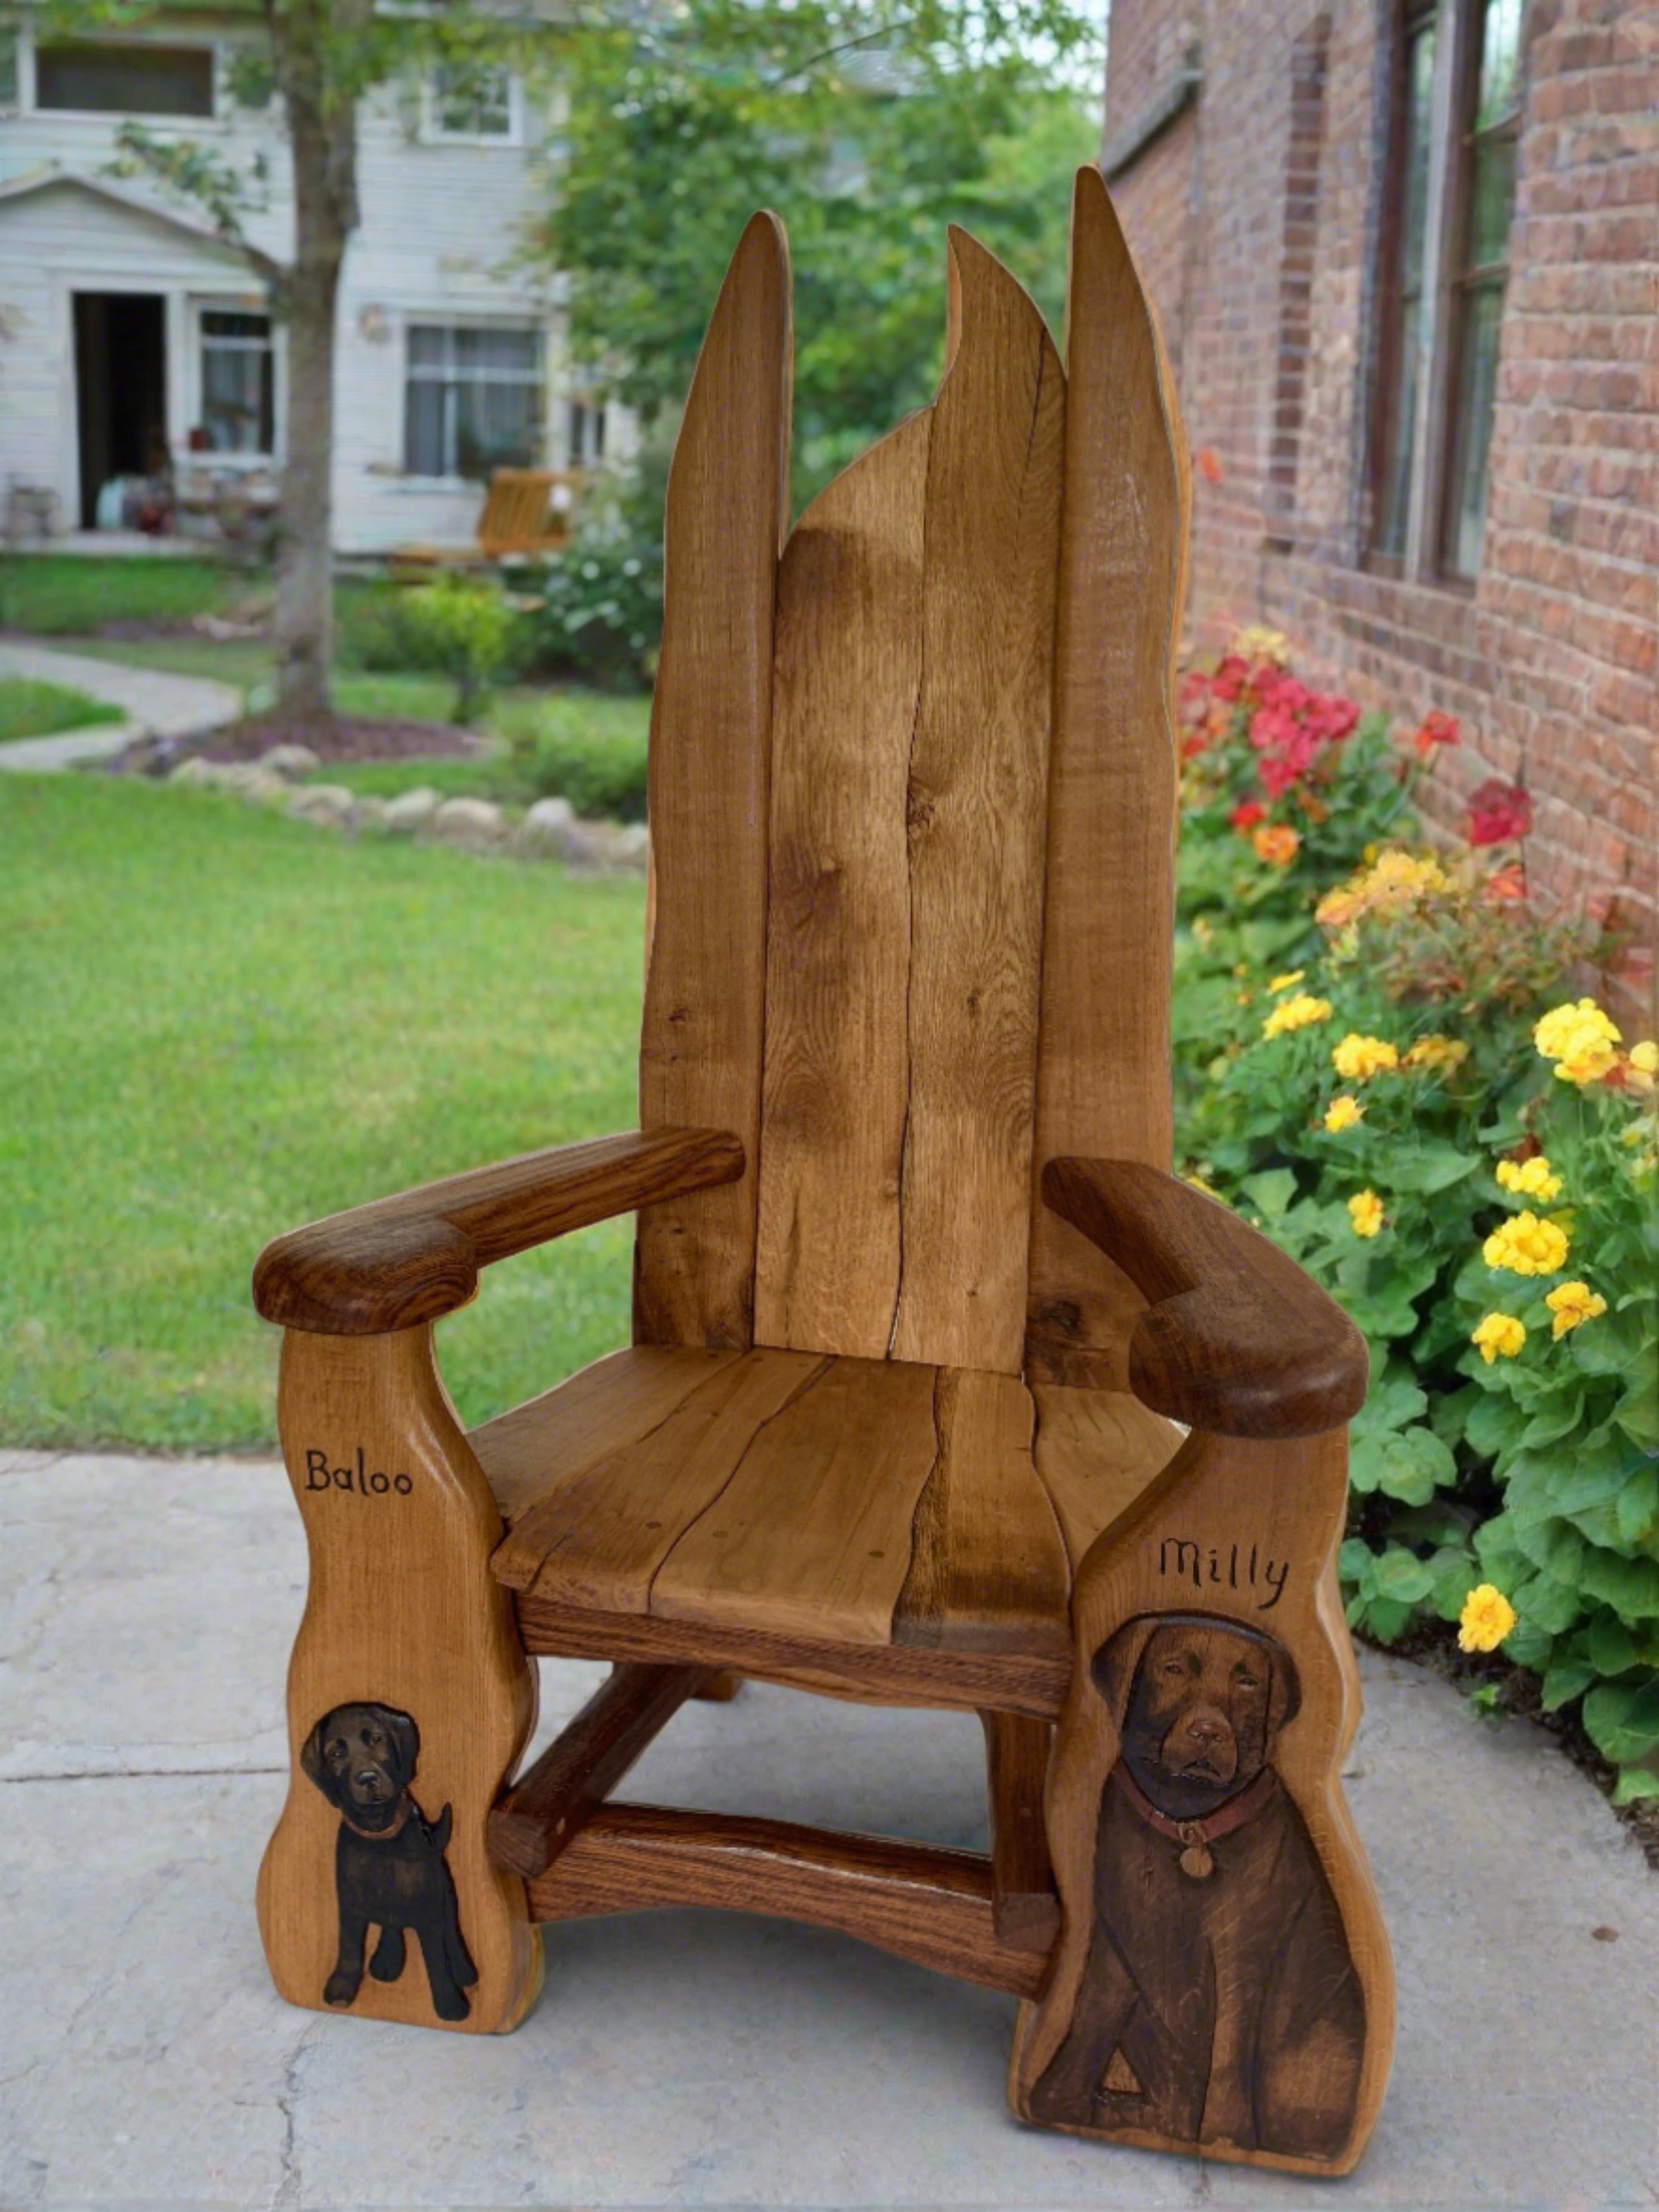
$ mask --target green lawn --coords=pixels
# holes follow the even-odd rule
[[[0,559],[0,627],[40,636],[90,632],[107,621],[161,622],[188,620],[198,614],[222,611],[228,603],[247,595],[261,580],[214,561],[169,556],[96,557],[72,555],[29,555]]]
[[[438,848],[329,838],[221,796],[129,780],[15,777],[0,787],[0,1021],[7,1042],[4,1115],[0,1115],[0,1442],[48,1445],[119,1443],[159,1449],[263,1447],[272,1442],[276,1334],[252,1315],[246,1283],[259,1245],[284,1227],[410,1183],[524,1150],[634,1125],[644,893],[637,879],[568,880],[559,869],[498,867]],[[532,1393],[626,1338],[631,1224],[608,1224],[492,1270],[482,1299],[440,1330],[447,1378],[469,1421]]]
[[[123,709],[74,689],[31,678],[0,677],[0,744],[89,726],[122,721]]]

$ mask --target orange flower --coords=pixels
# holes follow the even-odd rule
[[[1258,858],[1275,866],[1287,866],[1294,860],[1301,842],[1298,831],[1286,825],[1268,824],[1255,829],[1252,837],[1252,845]]]
[[[1223,479],[1223,471],[1219,458],[1213,449],[1206,447],[1197,450],[1194,457],[1196,467],[1206,481],[1212,484],[1218,484]]]

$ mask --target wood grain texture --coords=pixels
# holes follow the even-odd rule
[[[852,1643],[886,1643],[908,1569],[916,1504],[934,1464],[933,1372],[930,1368],[845,1358],[822,1364],[806,1385],[757,1431],[714,1505],[690,1524],[664,1560],[650,1586],[649,1609],[653,1615],[776,1634],[828,1635]],[[778,1362],[807,1362],[810,1355],[775,1352],[753,1357],[764,1371]]]
[[[1065,410],[1065,378],[1040,314],[1009,273],[964,232],[951,231],[959,332],[951,365],[934,407],[927,475],[921,683],[906,803],[910,873],[909,1097],[902,1166],[900,1291],[891,1347],[894,1358],[1018,1374],[1023,1364],[1050,700]]]
[[[253,1271],[253,1303],[265,1320],[313,1334],[362,1337],[394,1332],[441,1318],[471,1300],[483,1267],[568,1232],[659,1200],[735,1182],[744,1173],[744,1152],[738,1138],[716,1129],[660,1128],[552,1148],[453,1176],[333,1216],[281,1237],[264,1249]]]
[[[1054,1731],[1048,1724],[1020,1715],[989,1711],[981,1714],[986,1739],[994,1889],[993,1919],[1000,1941],[1048,1957],[1060,1933],[1060,1917],[1045,1826],[1044,1795]]]
[[[608,1796],[685,1701],[717,1677],[697,1667],[654,1667],[624,1661],[489,1814],[489,1844],[495,1863],[528,1880],[543,1874],[591,1820]]]
[[[993,1923],[992,1873],[988,1861],[969,1853],[830,1832],[781,1822],[622,1804],[604,1808],[559,1860],[530,1887],[532,1911],[538,1921],[577,1918],[652,1907],[695,1905],[743,1910],[841,1931],[937,1971],[1028,1997],[1036,1992],[1046,1960],[1000,1941]]]
[[[1115,1260],[1151,1304],[1134,1323],[1129,1346],[1128,1378],[1138,1397],[1151,1408],[1193,1426],[1228,1436],[1290,1438],[1342,1426],[1363,1407],[1368,1389],[1369,1358],[1364,1338],[1332,1298],[1285,1255],[1225,1206],[1179,1179],[1134,1161],[1064,1159],[1050,1160],[1041,1178],[1044,1201]]]
[[[757,1436],[817,1380],[829,1363],[809,1353],[773,1352],[739,1358],[712,1374],[647,1435],[560,1481],[521,1516],[495,1557],[495,1574],[510,1586],[611,1613],[659,1611],[657,1591],[666,1563],[716,1503],[724,1518],[727,1490]]]
[[[909,1078],[907,1007],[911,918],[905,805],[921,673],[923,533],[933,410],[915,416],[855,462],[813,502],[790,537],[780,569],[772,783],[764,1093],[756,1300],[756,1336],[761,1343],[883,1358],[891,1341],[900,1273],[900,1188]]]
[[[939,1369],[934,1392],[935,1462],[918,1502],[912,1532],[909,1566],[891,1620],[893,1640],[914,1644],[1048,1652],[1064,1647],[1071,1576],[1064,1543],[1050,1499],[1033,1465],[1034,1410],[1029,1393],[1018,1377],[969,1370]]]
[[[1127,1391],[1091,1390],[1039,1382],[1031,1386],[1037,1414],[1034,1455],[1036,1467],[1060,1522],[1073,1577],[1097,1537],[1130,1507],[1174,1456],[1182,1440],[1182,1432]]]
[[[349,2006],[357,2014],[477,2033],[511,2028],[531,2006],[541,1982],[541,1947],[530,1928],[522,1883],[489,1858],[488,1814],[535,1725],[537,1680],[515,1631],[509,1599],[488,1571],[501,1524],[487,1483],[459,1431],[433,1364],[429,1327],[367,1340],[290,1333],[284,1342],[278,1410],[283,1450],[309,1543],[311,1583],[289,1672],[288,1705],[292,1762],[289,1797],[260,1868],[258,1898],[260,1929],[276,1986],[289,2002],[321,2010],[342,1931],[335,1863],[343,1819],[301,1761],[316,1723],[337,1708],[369,1702],[409,1717],[419,1730],[410,1791],[420,1814],[435,1827],[450,1808],[453,1832],[443,1854],[457,1893],[460,1934],[477,1970],[464,2019],[438,2019],[422,1945],[413,1942],[395,1979],[364,1976]]]
[[[1036,1142],[1036,1165],[1061,1154],[1123,1158],[1167,1169],[1172,1154],[1170,1002],[1176,811],[1174,669],[1183,602],[1190,491],[1186,441],[1156,326],[1099,171],[1087,167],[1076,179],[1069,283],[1065,485],[1055,653]],[[1122,1389],[1128,1332],[1142,1303],[1108,1258],[1044,1206],[1032,1182],[1027,1370],[1031,1378]]]
[[[517,1600],[517,1620],[527,1649],[539,1656],[635,1659],[654,1664],[699,1663],[814,1692],[870,1704],[970,1711],[996,1709],[1051,1720],[1059,1716],[1071,1677],[1073,1657],[924,1648],[890,1644],[842,1644],[809,1637],[707,1626],[698,1622],[636,1614],[608,1615],[554,1603],[531,1593]]]
[[[471,1431],[468,1443],[485,1472],[504,1518],[512,1525],[556,1482],[573,1480],[594,1462],[644,1437],[713,1375],[741,1355],[694,1347],[645,1346],[624,1348],[591,1364],[558,1385]],[[502,1569],[515,1556],[509,1548],[496,1554],[497,1578],[513,1581]]]
[[[1340,1758],[1354,1718],[1353,1675],[1329,1611],[1330,1567],[1346,1509],[1346,1438],[1338,1431],[1290,1443],[1193,1435],[1165,1472],[1093,1547],[1079,1573],[1073,1599],[1078,1660],[1048,1784],[1047,1826],[1063,1905],[1063,1939],[1040,2004],[1023,2010],[1010,2081],[1016,2112],[1076,2131],[1298,2172],[1350,2172],[1361,2153],[1383,2095],[1395,2024],[1392,1969],[1375,1890],[1340,1789]],[[1276,1689],[1254,1738],[1275,1826],[1244,1825],[1207,1846],[1192,1878],[1175,1863],[1183,1844],[1137,1824],[1124,1844],[1115,1771],[1140,1740],[1133,1698],[1139,1660],[1160,1621],[1224,1639],[1242,1632],[1267,1658]],[[1296,1878],[1306,1893],[1297,1927],[1279,1938],[1264,1927]],[[1274,1960],[1308,1975],[1304,2001],[1275,1978]],[[1240,1764],[1227,1782],[1243,1780],[1249,1729],[1228,1715]],[[1178,2130],[1140,2118],[1179,2109],[1186,2098],[1187,2123]],[[1265,1835],[1275,1856],[1256,1868]]]
[[[749,1171],[734,1185],[648,1206],[641,1216],[635,1254],[635,1340],[746,1349],[751,1339],[765,967],[766,853],[776,568],[787,499],[792,348],[787,244],[777,219],[760,214],[747,227],[726,276],[703,346],[678,440],[666,501],[664,631],[652,721],[648,791],[655,869],[653,919],[641,1048],[641,1127],[711,1126],[735,1132],[744,1146]]]

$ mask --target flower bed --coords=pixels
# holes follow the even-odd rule
[[[1531,805],[1522,787],[1488,783],[1473,797],[1468,851],[1453,858],[1419,842],[1413,793],[1459,732],[1449,717],[1431,714],[1403,754],[1380,719],[1296,679],[1282,638],[1256,630],[1183,688],[1185,799],[1176,965],[1176,1054],[1180,1143],[1189,1172],[1261,1224],[1339,1298],[1369,1338],[1371,1396],[1353,1429],[1352,1514],[1340,1561],[1350,1621],[1386,1644],[1425,1620],[1457,1621],[1464,1650],[1495,1650],[1536,1675],[1546,1710],[1576,1708],[1626,1803],[1659,1796],[1659,1318],[1656,1311],[1656,1047],[1626,1041],[1597,1000],[1569,989],[1568,975],[1606,951],[1583,924],[1541,915],[1529,898],[1523,854]]]

